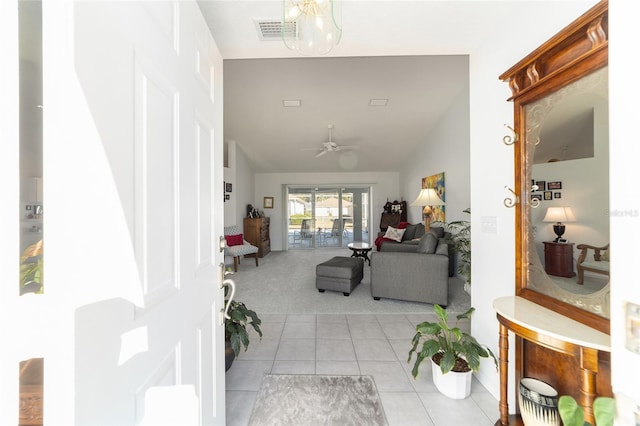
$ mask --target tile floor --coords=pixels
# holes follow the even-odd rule
[[[262,342],[253,334],[248,351],[240,354],[226,375],[227,425],[247,425],[264,374],[309,374],[370,375],[374,377],[389,425],[423,425],[450,426],[493,425],[499,417],[498,402],[474,377],[471,396],[463,400],[449,399],[438,392],[431,380],[430,364],[424,364],[416,381],[411,375],[412,364],[406,363],[411,339],[415,332],[415,325],[425,320],[434,321],[428,314],[416,315],[319,314],[297,315],[261,315],[263,336]]]

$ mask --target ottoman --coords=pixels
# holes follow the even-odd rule
[[[361,281],[363,277],[364,258],[341,257],[337,256],[316,266],[316,286],[320,293],[329,290],[343,292],[344,296],[349,296],[351,292]]]

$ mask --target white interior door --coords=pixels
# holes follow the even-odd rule
[[[224,424],[224,333],[217,316],[224,303],[217,266],[224,260],[222,254],[214,247],[217,236],[222,234],[222,60],[195,2],[43,2],[45,294],[35,299],[18,298],[15,285],[2,286],[2,325],[22,323],[26,333],[3,333],[1,406],[17,406],[17,362],[20,357],[44,356],[44,424]],[[8,250],[2,253],[2,279],[17,282],[17,239],[7,237]],[[8,126],[8,156],[2,155],[3,174],[11,177],[16,168],[17,128]],[[2,65],[3,111],[16,101],[15,90],[3,92],[15,82],[18,67]],[[3,2],[3,34],[17,27],[12,7]],[[18,205],[17,184],[2,192],[2,205]],[[15,424],[15,415],[4,409],[0,423]]]

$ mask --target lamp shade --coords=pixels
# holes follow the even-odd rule
[[[575,222],[576,220],[574,215],[570,207],[548,207],[547,211],[543,220],[545,222]]]
[[[415,201],[414,201],[409,205],[414,206],[438,206],[445,205],[445,202],[440,198],[438,194],[434,188],[423,188],[420,192],[418,196]]]
[[[320,55],[328,53],[332,48],[340,42],[342,30],[340,2],[336,0],[283,0],[282,39],[287,47],[304,55]]]

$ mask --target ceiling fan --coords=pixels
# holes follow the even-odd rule
[[[329,137],[327,142],[323,142],[321,148],[303,148],[303,150],[320,150],[315,156],[317,158],[322,156],[330,152],[333,152],[346,150],[355,149],[359,148],[359,146],[353,145],[339,145],[332,140],[332,130],[334,126],[330,123],[328,126]]]

